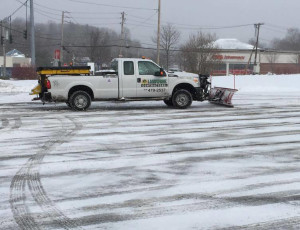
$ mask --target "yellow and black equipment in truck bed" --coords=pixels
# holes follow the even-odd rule
[[[44,91],[45,92],[47,92],[47,88],[46,86],[47,82],[47,78],[48,76],[59,75],[67,75],[71,76],[86,75],[90,75],[90,66],[64,66],[62,67],[38,67],[36,71],[39,77],[38,84],[31,91],[30,95],[38,95],[39,97],[34,99],[34,100],[38,100],[42,99]]]
[[[38,67],[37,70],[38,75],[89,75],[90,73],[90,66],[66,66],[64,67]]]

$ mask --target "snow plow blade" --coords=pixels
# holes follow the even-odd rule
[[[211,89],[209,98],[209,102],[216,104],[232,107],[234,107],[231,101],[234,94],[234,93],[238,91],[239,90],[234,89],[217,87],[215,87]]]
[[[39,95],[41,93],[42,89],[41,85],[39,84],[37,84],[31,91],[30,95]]]

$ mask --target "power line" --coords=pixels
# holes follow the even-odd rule
[[[60,19],[56,18],[53,17],[40,12],[39,10],[35,9],[35,12],[41,15],[51,19],[53,20],[60,21]]]
[[[57,41],[61,39],[56,38],[52,38],[40,36],[35,36],[42,39],[51,40],[57,40]],[[23,34],[23,31],[18,30],[11,28],[11,30],[18,33]],[[3,25],[4,28],[9,29],[9,27]],[[30,34],[29,36],[31,36]]]
[[[265,29],[271,31],[279,33],[286,34],[287,30],[284,31],[286,32],[284,32],[280,30],[271,28],[267,26],[265,26]]]
[[[70,17],[75,23],[79,24],[77,20],[74,18],[70,12],[65,12],[68,13]]]
[[[36,5],[46,9],[58,12],[60,12],[62,11],[54,8],[53,8],[42,5],[35,2],[34,5]]]
[[[157,48],[137,46],[127,45],[123,45],[111,44],[109,45],[67,45],[63,47],[68,48],[114,48],[133,48],[138,49],[153,50],[157,50]],[[201,50],[192,49],[188,50],[174,49],[170,49],[170,51],[175,52],[193,53],[196,53],[203,52],[202,48]],[[161,47],[160,50],[163,50]],[[216,50],[217,52],[217,49]]]
[[[25,4],[29,1],[27,0],[24,2],[24,3],[20,1],[17,1],[22,4],[21,6],[17,8],[14,12],[7,17],[6,18],[12,17],[15,13],[17,13],[24,5],[25,7]]]
[[[95,5],[109,7],[115,8],[126,9],[144,10],[158,10],[156,9],[145,8],[137,7],[133,7],[123,6],[119,6],[107,4],[98,3],[86,1],[74,0],[67,0],[69,1],[79,3],[91,5]]]
[[[118,15],[121,13],[119,12],[94,12],[80,11],[72,11],[69,13],[78,14],[90,14],[88,15],[94,14],[98,14],[96,15],[102,14],[100,15],[106,14],[110,14],[108,15],[114,14]]]
[[[288,27],[285,27],[272,24],[269,23],[265,24],[270,27],[277,28],[278,29],[285,30],[285,31],[289,29]]]
[[[142,21],[134,27],[130,29],[132,30],[137,29],[135,28],[143,24],[144,24],[158,13],[156,11],[155,13],[151,15],[151,16],[147,18],[143,21]]]
[[[35,10],[37,10],[46,14],[55,15],[56,16],[60,16],[60,14],[47,11],[39,8],[40,7],[35,7]]]
[[[96,15],[102,14],[100,15],[107,14],[118,14],[119,16],[119,12],[102,12],[96,11],[98,12],[82,11],[68,11],[69,13],[78,14],[90,14],[88,15],[94,14],[98,14]],[[41,7],[45,9],[51,10],[56,12],[60,12],[61,13],[61,10],[55,9],[57,8],[52,8],[41,4],[39,3],[33,3],[37,6]],[[60,15],[60,14],[56,14],[59,15]]]

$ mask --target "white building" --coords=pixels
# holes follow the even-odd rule
[[[25,55],[18,51],[18,50],[15,49],[10,51],[6,54],[6,66],[7,68],[18,67],[30,67],[31,65],[31,58],[26,58]],[[2,56],[0,56],[0,66],[3,67],[4,63],[4,57]]]
[[[221,61],[222,64],[219,65],[218,68],[213,71],[212,75],[228,75],[232,74],[237,75],[245,74],[258,73],[264,74],[269,73],[283,74],[300,73],[300,63],[299,52],[277,51],[258,49],[256,60],[256,66],[254,66],[255,58],[255,50],[253,46],[249,44],[241,42],[236,39],[220,39],[215,42],[215,44],[220,51],[218,55],[215,55],[215,58]]]

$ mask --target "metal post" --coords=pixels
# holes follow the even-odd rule
[[[160,62],[160,32],[161,16],[161,0],[159,0],[158,3],[158,22],[157,37],[157,63],[159,66]]]
[[[119,57],[123,57],[123,53],[124,39],[124,30],[125,16],[125,12],[122,12],[122,16],[121,29],[121,41],[120,50]]]
[[[2,46],[3,50],[3,69],[2,74],[3,72],[3,77],[6,77],[6,49],[5,45],[6,47],[5,40],[6,40],[5,29],[4,23],[5,22],[1,21],[1,40],[3,36],[3,42]]]
[[[61,30],[61,40],[60,55],[60,66],[63,65],[63,51],[64,35],[64,16],[65,12],[63,11],[62,10],[62,15]]]
[[[30,16],[31,32],[31,62],[32,66],[35,66],[36,62],[35,49],[35,34],[34,17],[34,9],[33,0],[30,0]]]
[[[254,64],[255,70],[256,72],[257,66],[257,56],[258,48],[259,40],[260,26],[265,24],[261,23],[257,23],[259,24],[255,24],[255,28],[257,29],[257,38],[256,42],[255,55]]]

